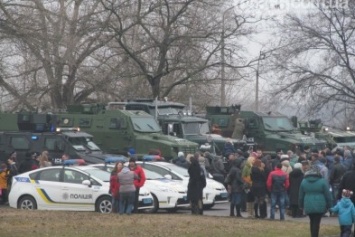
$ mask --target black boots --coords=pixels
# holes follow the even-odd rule
[[[243,217],[241,214],[241,206],[240,205],[236,205],[236,211],[237,215],[235,216],[239,217]]]
[[[234,204],[230,203],[230,216],[234,216],[233,217],[235,216],[234,211]]]
[[[260,211],[260,218],[266,218],[267,216],[267,205],[265,201],[264,200],[263,204],[259,205]]]
[[[259,205],[256,203],[255,202],[254,207],[255,218],[260,218],[258,213]]]

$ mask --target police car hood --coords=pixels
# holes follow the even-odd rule
[[[158,188],[162,190],[162,191],[166,190],[167,191],[171,191],[181,193],[186,193],[187,191],[186,187],[183,186],[181,182],[176,181],[164,178],[161,178],[157,179],[147,179],[146,182],[147,185]],[[150,188],[148,186],[146,187]]]

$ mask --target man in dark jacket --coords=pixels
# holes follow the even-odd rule
[[[189,164],[186,159],[184,153],[180,151],[179,153],[178,151],[178,156],[175,163],[176,165],[187,169],[189,165]]]
[[[234,207],[236,210],[236,216],[238,217],[242,217],[241,212],[242,193],[244,192],[243,187],[243,181],[240,168],[241,164],[241,160],[237,159],[233,161],[232,166],[226,178],[226,181],[228,192],[230,196],[230,216],[234,216]]]
[[[35,153],[26,153],[26,156],[24,161],[20,163],[18,171],[20,174],[23,173],[33,170],[37,168],[38,168],[38,166],[35,160],[36,157],[37,159],[37,153],[33,152]]]
[[[187,195],[191,205],[191,210],[192,214],[201,215],[203,214],[203,201],[202,203],[203,195],[203,189],[205,188],[206,184],[206,178],[204,172],[200,166],[199,162],[199,158],[200,154],[199,153],[195,153],[193,157],[192,156],[190,160],[191,164],[188,169],[189,177],[188,190]]]
[[[334,157],[334,161],[333,168],[330,174],[329,179],[329,180],[332,190],[333,204],[334,206],[337,202],[338,192],[340,183],[342,178],[346,171],[346,168],[341,164],[340,159],[339,157]]]
[[[300,163],[295,163],[293,171],[290,172],[289,177],[290,186],[289,187],[289,195],[290,205],[292,213],[292,218],[302,217],[303,215],[302,211],[299,207],[299,191],[300,185],[304,177],[304,175],[302,171],[302,164]]]

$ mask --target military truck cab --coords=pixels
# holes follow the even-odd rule
[[[167,135],[176,137],[198,143],[201,150],[209,151],[218,155],[222,155],[225,143],[227,142],[227,139],[219,134],[213,134],[210,130],[209,121],[203,118],[194,116],[186,109],[184,104],[169,101],[145,100],[134,100],[126,103],[125,108],[127,110],[142,110],[156,117],[157,120],[162,129],[162,132]],[[246,149],[246,142],[242,140],[230,139],[230,140],[234,145],[236,149]]]
[[[304,121],[298,121],[298,126],[301,131],[304,134],[313,136],[319,139],[326,140],[328,148],[332,149],[336,147],[339,148],[344,148],[345,146],[355,148],[355,132],[350,130],[350,127],[344,130],[328,127],[323,125],[322,121],[319,119],[314,120]]]
[[[80,131],[76,128],[70,128],[62,129],[57,126],[57,116],[50,114],[41,114],[24,112],[26,113],[11,114],[1,115],[7,117],[9,122],[17,121],[18,129],[17,131],[6,131],[6,128],[1,126],[0,139],[0,156],[2,160],[5,160],[12,151],[16,151],[18,163],[20,163],[33,152],[40,153],[45,150],[49,151],[49,156],[53,164],[56,165],[61,164],[61,158],[64,153],[69,155],[70,159],[83,159],[88,163],[99,163],[103,162],[107,155],[103,153],[99,147],[94,143],[92,135]]]
[[[285,153],[288,149],[294,151],[302,150],[306,145],[312,148],[324,149],[325,145],[325,141],[308,136],[303,135],[299,130],[292,125],[292,123],[288,117],[278,113],[267,113],[248,111],[237,111],[228,107],[220,107],[217,106],[208,108],[206,117],[210,120],[212,124],[217,124],[224,133],[232,133],[233,138],[237,133],[237,136],[245,135],[250,141],[254,141],[263,148],[265,153],[275,153],[276,149],[282,149]],[[239,119],[244,122],[238,127],[236,126],[237,122]]]
[[[183,139],[162,134],[161,130],[154,117],[144,111],[136,110],[131,111],[119,109],[114,109],[106,110],[105,105],[93,104],[81,104],[83,105],[68,106],[68,113],[58,114],[60,127],[68,127],[77,126],[93,135],[96,143],[104,150],[110,153],[126,155],[129,150],[133,147],[139,158],[153,150],[159,151],[164,158],[168,160],[177,157],[177,154],[180,150],[186,153],[194,153],[197,149],[197,144]]]

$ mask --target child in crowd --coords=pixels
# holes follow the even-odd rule
[[[332,213],[337,213],[338,215],[339,222],[341,231],[341,237],[350,237],[351,235],[352,224],[354,223],[355,219],[355,210],[354,205],[350,199],[351,195],[353,195],[353,192],[349,190],[343,189],[342,192],[342,197],[340,201],[332,208],[330,209]]]

